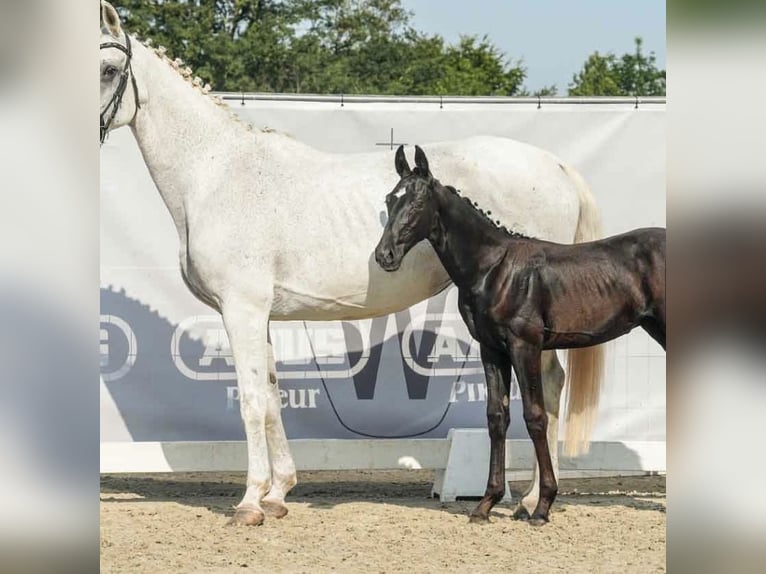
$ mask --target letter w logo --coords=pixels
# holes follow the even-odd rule
[[[402,365],[408,396],[411,400],[426,399],[430,377],[441,375],[455,376],[460,372],[467,374],[483,373],[482,367],[472,364],[466,369],[460,369],[466,361],[472,359],[469,354],[471,343],[454,339],[451,353],[440,353],[443,349],[436,343],[445,341],[439,334],[442,329],[447,293],[445,292],[428,300],[419,346],[416,340],[413,319],[409,310],[400,312],[395,315],[397,338],[403,357]],[[372,320],[369,342],[370,346],[367,362],[363,369],[353,375],[353,381],[357,399],[364,400],[374,400],[376,384],[380,378],[380,366],[388,317],[382,317]],[[350,365],[356,364],[361,358],[362,351],[351,351],[351,349],[362,349],[363,343],[356,325],[352,323],[342,323]],[[448,365],[438,365],[444,362],[442,355],[447,355]],[[432,366],[428,363],[438,363]]]

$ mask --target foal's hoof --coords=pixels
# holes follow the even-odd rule
[[[527,509],[523,506],[519,506],[513,513],[513,519],[523,521],[527,521],[530,519],[530,515]]]
[[[543,526],[549,522],[548,517],[538,516],[534,516],[534,515],[528,519],[528,524],[535,527],[539,527]]]
[[[471,514],[469,517],[469,523],[474,524],[490,524],[489,517],[479,514]]]
[[[229,520],[228,525],[235,526],[259,526],[264,522],[265,516],[262,511],[253,507],[241,507],[236,509],[233,517]]]
[[[288,513],[288,509],[284,503],[276,500],[272,501],[264,499],[261,502],[261,506],[267,517],[273,517],[279,519],[285,517]]]

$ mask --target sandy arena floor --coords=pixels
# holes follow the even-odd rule
[[[299,483],[288,498],[290,514],[282,520],[270,519],[257,528],[234,528],[224,526],[244,490],[244,473],[103,476],[101,482],[101,573],[202,574],[256,571],[264,573],[277,572],[411,573],[418,572],[537,572],[642,573],[665,572],[665,477],[635,477],[562,480],[549,524],[539,529],[511,519],[511,509],[499,504],[489,525],[470,525],[466,515],[476,504],[475,500],[443,504],[429,497],[433,474],[429,471],[299,472]],[[526,485],[512,482],[514,492]]]

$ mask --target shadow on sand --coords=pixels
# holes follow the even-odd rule
[[[311,509],[327,510],[343,504],[368,503],[420,508],[466,516],[475,507],[477,498],[445,503],[430,497],[433,475],[431,471],[371,471],[323,472],[299,473],[299,483],[288,496],[288,506],[292,503],[308,504]],[[193,508],[203,508],[226,517],[233,515],[233,506],[238,503],[244,489],[245,473],[185,473],[177,475],[119,475],[103,476],[101,480],[101,501],[113,503],[173,502]],[[625,477],[576,479],[561,479],[559,495],[551,512],[564,512],[570,506],[604,507],[618,505],[636,510],[665,513],[665,478],[660,476]],[[500,519],[510,516],[512,508],[500,503],[492,515]],[[514,500],[518,500],[518,494],[528,483],[524,482],[510,482]]]

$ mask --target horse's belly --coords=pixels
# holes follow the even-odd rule
[[[324,264],[320,261],[304,272],[280,278],[275,284],[271,317],[276,320],[344,320],[370,318],[400,311],[420,302],[438,293],[450,284],[450,280],[430,245],[422,242],[408,254],[399,270],[391,273],[383,271],[371,257],[354,262],[332,260]]]

